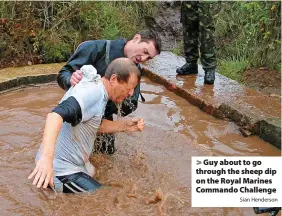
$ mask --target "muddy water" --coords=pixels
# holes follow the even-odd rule
[[[117,152],[114,156],[94,155],[91,160],[97,169],[96,178],[106,186],[95,193],[75,195],[55,194],[51,191],[37,190],[26,178],[34,167],[34,157],[41,141],[44,122],[46,115],[58,102],[64,92],[58,88],[56,84],[44,85],[6,93],[0,95],[0,126],[0,215],[116,215],[120,216],[131,215],[171,215],[175,216],[188,215],[200,216],[205,215],[249,216],[254,214],[251,208],[191,208],[190,185],[191,174],[190,176],[191,156],[204,155],[281,155],[280,151],[256,137],[243,138],[235,124],[219,120],[207,115],[181,98],[166,90],[161,86],[153,84],[148,79],[142,79],[142,91],[146,100],[145,104],[140,103],[139,108],[132,116],[143,116],[147,124],[145,131],[140,133],[117,134]]]

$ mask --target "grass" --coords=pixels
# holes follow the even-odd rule
[[[235,1],[231,2],[221,2],[213,5],[213,11],[215,26],[215,37],[217,49],[217,56],[219,68],[219,73],[241,82],[243,72],[247,68],[252,67],[256,68],[265,67],[280,71],[281,71],[281,18],[281,14],[280,10],[281,6],[281,2],[276,1],[264,2],[253,1],[249,2],[242,2]]]
[[[184,53],[182,53],[183,48],[183,44],[181,42],[177,42],[176,46],[171,50],[172,53],[176,55],[180,56]]]
[[[225,76],[237,81],[240,82],[242,81],[242,76],[244,71],[248,68],[249,64],[247,60],[219,60],[218,65],[219,73],[220,73]]]

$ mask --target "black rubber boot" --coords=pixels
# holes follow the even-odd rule
[[[197,74],[198,72],[198,66],[197,62],[189,62],[185,64],[181,67],[176,70],[176,73],[179,75],[184,75]]]
[[[205,71],[204,82],[206,84],[212,84],[210,85],[214,84],[215,76],[215,69],[211,69],[213,70],[209,70]]]

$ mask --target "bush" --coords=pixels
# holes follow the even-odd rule
[[[222,2],[219,4],[213,4],[214,8],[215,28],[216,29],[215,36],[218,49],[218,59],[225,60],[232,59],[240,62],[240,59],[246,59],[250,67],[267,67],[275,69],[277,65],[281,63],[281,40],[280,42],[281,34],[281,2],[252,1],[254,2]]]
[[[35,57],[39,59],[44,55],[44,59],[46,63],[65,61],[82,41],[88,40],[105,39],[128,38],[132,37],[136,32],[144,27],[143,17],[147,15],[152,15],[155,2],[84,2],[68,1],[58,2],[54,1],[36,2],[17,2],[2,2],[0,5],[0,53],[1,57],[0,62],[0,66],[10,65],[7,62],[25,57],[32,59]]]
[[[44,62],[47,63],[60,62],[67,61],[67,60],[70,56],[73,50],[71,46],[71,45],[64,43],[55,43],[55,44],[51,41],[45,41],[43,44],[43,51],[44,49],[43,56]]]

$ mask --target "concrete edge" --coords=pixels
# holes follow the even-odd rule
[[[281,121],[276,120],[278,119],[273,119],[269,118],[268,119],[264,119],[259,122],[259,136],[264,140],[270,143],[281,150]]]
[[[185,99],[190,103],[208,114],[213,116],[219,119],[230,120],[235,123],[239,127],[241,132],[243,136],[248,136],[252,134],[258,136],[267,142],[268,142],[279,149],[281,149],[281,126],[277,119],[268,119],[262,118],[260,114],[257,116],[251,116],[248,112],[244,113],[240,108],[232,106],[232,104],[224,104],[226,103],[218,104],[211,104],[204,100],[198,97],[193,93],[175,85],[159,75],[158,75],[147,69],[143,68],[143,75],[150,79],[152,81],[156,83],[160,84],[164,86],[169,90],[173,92],[177,95]]]
[[[2,82],[0,82],[0,92],[3,91],[13,88],[26,85],[33,84],[47,83],[50,82],[55,81],[57,77],[57,74],[41,74],[37,75],[27,76],[22,77],[18,77]]]

